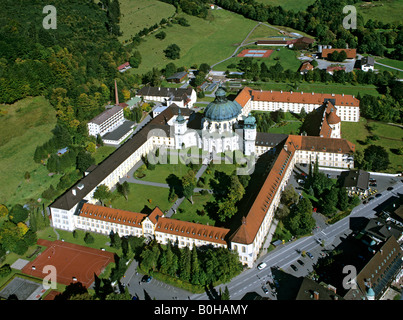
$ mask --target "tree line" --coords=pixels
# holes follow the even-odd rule
[[[298,30],[302,30],[306,33],[314,36],[319,43],[331,45],[336,48],[357,48],[359,52],[373,54],[379,56],[384,56],[385,54],[394,59],[401,57],[402,53],[403,36],[402,31],[403,27],[403,23],[395,24],[370,20],[365,23],[361,14],[357,11],[357,29],[345,29],[343,26],[343,20],[346,16],[343,12],[343,8],[347,3],[343,0],[317,0],[305,10],[296,12],[292,10],[287,10],[279,6],[268,5],[255,0],[216,0],[215,3],[221,7],[228,10],[242,15],[247,18],[258,21],[267,22],[271,24],[289,27]],[[359,0],[352,0],[349,4],[360,2]],[[392,49],[389,54],[387,49]]]
[[[162,245],[153,240],[149,244],[144,247],[140,255],[139,266],[146,274],[151,274],[155,271],[173,278],[177,278],[182,281],[194,285],[206,286],[213,283],[222,282],[227,282],[242,271],[242,266],[238,258],[237,254],[225,248],[214,248],[211,246],[194,247],[191,249],[188,247],[180,248],[175,244],[169,243],[166,245]]]

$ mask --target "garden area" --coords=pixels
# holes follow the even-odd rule
[[[281,110],[273,112],[266,112],[252,111],[252,115],[256,118],[257,128],[257,132],[262,132],[282,134],[299,134],[300,129],[303,123],[304,118],[306,114],[303,113],[299,114],[294,114],[290,112],[284,112]]]
[[[402,158],[403,152],[403,128],[398,125],[394,125],[378,121],[368,120],[362,117],[358,123],[348,122],[343,122],[341,126],[342,133],[342,137],[350,141],[356,145],[356,159],[358,160],[358,164],[365,170],[386,172],[387,173],[397,173],[402,172],[403,168]],[[371,159],[364,157],[366,148],[367,149],[372,146],[375,146],[384,150],[382,159],[378,159],[376,166],[365,168],[365,161],[369,161]],[[381,163],[385,162],[387,166],[379,167]],[[370,155],[367,151],[368,156]]]

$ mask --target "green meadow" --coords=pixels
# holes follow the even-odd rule
[[[365,22],[369,20],[369,19],[381,21],[384,23],[401,23],[402,19],[403,5],[403,0],[382,0],[380,1],[369,2],[363,1],[355,4],[358,12],[363,16]]]
[[[159,23],[162,19],[171,17],[175,12],[175,7],[169,4],[156,0],[120,0],[121,20],[119,24],[123,35],[118,39],[123,42],[126,40],[130,39],[137,33],[147,26],[147,28]]]
[[[30,97],[19,101],[12,105],[0,106],[0,178],[1,183],[0,188],[0,202],[8,206],[18,203],[24,204],[31,199],[37,200],[40,196],[42,192],[52,184],[56,186],[59,180],[60,176],[49,177],[46,167],[40,164],[34,163],[33,157],[36,147],[48,141],[53,135],[51,131],[56,126],[56,116],[55,111],[48,101],[43,97]],[[28,171],[30,174],[30,179],[26,180],[23,175]]]
[[[166,32],[166,39],[160,40],[155,38],[155,32],[143,38],[144,42],[135,49],[141,52],[142,62],[138,69],[130,69],[130,72],[140,73],[142,74],[149,71],[154,67],[161,69],[166,66],[169,62],[173,62],[177,67],[182,66],[189,67],[195,64],[207,63],[211,65],[220,61],[232,55],[237,47],[245,38],[257,22],[245,18],[241,16],[225,10],[210,11],[208,19],[203,19],[181,13],[177,16],[186,18],[190,26],[187,27],[176,24],[159,29]],[[164,50],[171,44],[177,44],[180,48],[180,58],[175,60],[171,60],[165,57]]]
[[[260,65],[263,61],[269,67],[274,65],[279,61],[285,70],[289,69],[293,71],[297,71],[302,63],[297,59],[297,51],[294,51],[285,47],[272,47],[266,46],[262,47],[254,46],[248,46],[243,49],[251,49],[274,50],[271,55],[267,58],[254,58],[254,61],[257,61]],[[232,65],[237,65],[242,58],[243,57],[233,57],[215,66],[213,69],[223,71],[229,70],[234,71],[238,69]]]
[[[342,138],[349,140],[356,145],[356,150],[360,150],[362,151],[371,144],[372,144],[384,147],[388,153],[391,164],[386,172],[391,173],[397,173],[403,170],[402,156],[397,154],[396,150],[403,147],[403,128],[385,123],[365,119],[361,118],[359,123],[347,122],[342,122],[341,128],[342,132]],[[370,144],[365,143],[368,136],[377,136],[378,140],[371,140]]]

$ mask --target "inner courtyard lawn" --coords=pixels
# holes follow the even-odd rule
[[[203,195],[199,193],[195,193],[192,198],[193,198],[193,204],[188,200],[186,199],[182,202],[177,211],[171,218],[191,222],[200,223],[206,225],[215,225],[215,221],[209,217],[205,205],[209,202],[214,202],[215,200],[214,195],[210,194],[210,193]]]
[[[162,212],[169,210],[172,205],[168,200],[169,190],[168,188],[157,187],[153,186],[130,183],[129,188],[128,200],[126,200],[124,196],[118,194],[116,190],[113,193],[113,200],[110,202],[113,208],[135,212],[140,212],[149,213],[151,209],[152,211],[157,205]]]
[[[196,172],[200,169],[201,165],[201,159],[195,158],[193,163],[194,163],[192,168],[184,163],[180,159],[173,157],[167,157],[167,164],[156,164],[153,170],[148,169],[144,171],[145,176],[140,180],[161,183],[167,183],[167,178],[172,174],[181,179],[189,170],[194,170],[196,174]]]

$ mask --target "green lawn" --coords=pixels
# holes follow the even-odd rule
[[[396,60],[387,58],[376,58],[375,60],[380,63],[396,68],[403,70],[403,61]],[[378,64],[375,64],[375,69],[377,69],[381,71],[385,71],[383,70],[389,71],[393,73],[397,73],[399,78],[403,78],[403,71],[399,71],[394,69],[382,66]]]
[[[156,0],[119,0],[120,4],[121,15],[120,28],[123,33],[124,34],[118,38],[121,42],[132,38],[137,33],[146,27],[150,27],[159,23],[162,19],[171,17],[175,12],[175,7],[169,4]]]
[[[384,23],[395,23],[393,22],[401,23],[402,19],[401,15],[403,11],[403,0],[380,0],[382,1],[368,2],[363,1],[355,4],[357,10],[363,17],[365,22],[369,20],[369,19],[381,21]]]
[[[142,56],[142,62],[138,69],[131,69],[128,71],[142,74],[149,71],[154,67],[161,69],[166,66],[169,62],[174,62],[177,67],[182,66],[189,67],[195,64],[199,65],[203,63],[213,64],[228,57],[233,53],[235,49],[244,39],[257,22],[245,18],[240,15],[224,10],[211,10],[209,18],[203,19],[181,13],[178,17],[185,17],[191,26],[186,27],[175,24],[170,27],[163,28],[167,35],[164,40],[159,40],[152,34],[144,38],[145,42],[141,43],[136,50],[139,50]],[[163,52],[168,46],[168,45],[175,43],[181,48],[180,59],[174,60],[167,59]]]
[[[96,164],[98,164],[100,163],[116,150],[116,148],[111,146],[102,146],[98,148],[97,148],[96,152],[93,154],[92,155],[95,160]]]
[[[150,209],[153,209],[157,206],[163,211],[169,210],[172,205],[168,200],[169,190],[168,188],[157,187],[145,185],[130,183],[130,191],[127,202],[126,199],[115,191],[114,193],[114,198],[111,203],[113,208],[114,208],[136,212],[142,212],[146,206]]]
[[[269,67],[274,65],[279,61],[285,70],[289,69],[295,71],[299,69],[301,62],[297,58],[297,52],[292,50],[285,47],[277,48],[279,47],[268,47],[248,46],[243,49],[251,48],[250,49],[256,48],[261,49],[275,50],[268,58],[254,58],[260,65],[263,61]],[[227,69],[233,71],[238,69],[236,68],[228,68],[229,65],[233,64],[237,65],[242,58],[240,57],[234,57],[227,60],[215,66],[214,70],[222,71],[226,71]],[[279,49],[279,51],[276,50]]]
[[[202,195],[196,192],[193,196],[193,204],[188,200],[185,199],[179,207],[176,214],[174,214],[171,218],[185,221],[198,223],[205,224],[214,225],[215,221],[208,216],[207,211],[203,208],[209,201],[214,202],[214,197],[212,194]],[[204,210],[204,214],[202,211]]]
[[[347,122],[342,122],[342,137],[350,141],[355,144],[357,150],[363,150],[369,145],[363,144],[368,136],[375,135],[379,136],[379,140],[371,141],[371,144],[382,146],[388,151],[391,164],[386,172],[393,173],[401,172],[403,168],[403,156],[395,154],[397,149],[403,147],[403,128],[376,121],[369,121],[363,118],[362,117],[359,123]],[[373,128],[371,132],[367,130],[366,125],[368,122]]]
[[[167,183],[166,179],[167,179],[169,175],[173,174],[180,178],[184,176],[191,168],[183,163],[180,159],[177,159],[176,164],[171,161],[168,156],[168,164],[157,164],[154,170],[147,170],[144,172],[146,176],[140,180],[162,183]],[[194,164],[193,171],[197,172],[201,166],[201,164]]]
[[[302,122],[300,121],[295,121],[289,122],[285,121],[283,125],[283,123],[279,123],[274,126],[268,130],[269,133],[286,134],[298,134],[300,128],[302,124]]]
[[[49,177],[46,167],[33,161],[33,157],[36,147],[48,141],[52,136],[51,130],[56,126],[56,117],[55,110],[44,97],[36,97],[34,98],[26,98],[12,105],[4,106],[0,106],[1,113],[0,120],[0,181],[2,181],[0,188],[0,203],[6,204],[9,207],[17,203],[24,204],[31,199],[37,200],[40,196],[42,192],[52,184],[56,186],[61,175],[56,175]],[[24,172],[29,171],[31,177],[29,181],[24,180]]]

